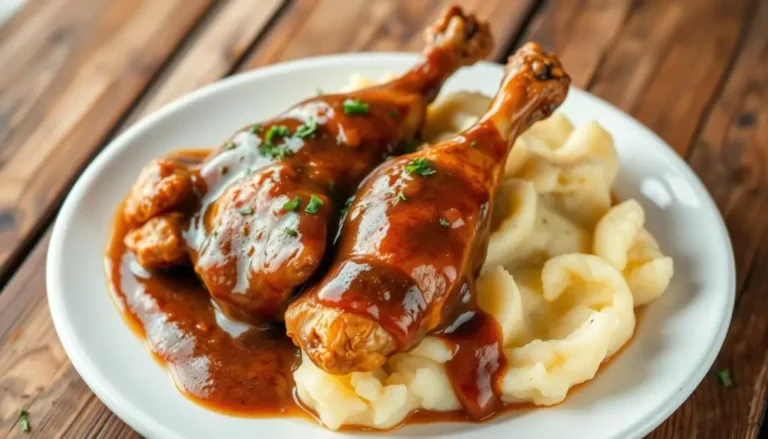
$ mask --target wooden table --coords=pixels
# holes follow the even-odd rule
[[[420,50],[422,29],[448,0],[421,1],[351,0],[30,0],[0,30],[0,437],[25,436],[16,424],[19,407],[27,407],[34,437],[137,437],[94,396],[69,363],[52,326],[45,293],[45,258],[53,219],[65,195],[85,166],[113,137],[142,116],[182,94],[231,74],[290,59],[337,52]],[[558,52],[577,85],[617,105],[659,134],[690,164],[711,191],[727,223],[734,244],[738,273],[738,293],[731,329],[713,370],[729,369],[737,385],[725,388],[709,373],[690,399],[651,436],[657,438],[758,437],[764,416],[768,383],[768,90],[768,0],[589,1],[467,0],[458,2],[490,21],[498,43],[492,57],[499,62],[523,42],[533,39]]]

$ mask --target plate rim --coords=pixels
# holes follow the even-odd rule
[[[68,318],[63,311],[62,292],[57,281],[61,276],[62,244],[74,212],[75,203],[79,200],[90,183],[120,149],[119,145],[127,142],[159,120],[196,100],[224,89],[297,68],[310,68],[315,65],[343,64],[373,58],[395,62],[414,62],[420,58],[420,54],[408,52],[355,52],[307,57],[261,67],[227,77],[184,94],[147,115],[111,140],[86,167],[68,193],[56,217],[46,256],[46,290],[49,308],[56,333],[72,365],[93,393],[118,417],[145,437],[154,437],[159,433],[166,437],[180,437],[178,434],[139,411],[127,408],[123,397],[114,395],[104,383],[103,376],[96,372],[84,349],[70,332]],[[684,382],[681,390],[672,393],[656,411],[624,427],[618,437],[643,437],[657,427],[687,400],[709,371],[722,347],[730,325],[735,304],[736,282],[735,258],[732,243],[722,215],[710,193],[690,166],[660,137],[633,117],[606,101],[584,90],[571,86],[569,92],[611,110],[635,129],[645,132],[663,147],[658,149],[665,159],[675,165],[700,192],[707,209],[714,212],[727,260],[725,311],[707,351],[703,352],[697,366]],[[502,64],[482,60],[476,64],[501,70]]]

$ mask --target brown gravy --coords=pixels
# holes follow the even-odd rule
[[[129,229],[121,214],[116,214],[104,265],[115,302],[133,331],[141,338],[156,360],[166,368],[178,390],[193,401],[209,409],[229,415],[248,417],[267,417],[290,416],[315,418],[314,414],[300,403],[296,395],[293,372],[300,362],[300,351],[285,334],[285,328],[279,324],[250,325],[232,320],[217,308],[191,267],[180,267],[161,272],[148,272],[137,263],[131,251],[124,245],[123,240]],[[479,418],[486,420],[507,412],[534,408],[533,404],[503,404],[496,400],[488,415],[473,416],[465,411],[441,412],[418,410],[410,414],[398,427],[406,424],[444,422],[478,422]],[[491,398],[499,389],[485,389],[486,396],[479,399],[479,371],[473,354],[468,357],[459,355],[447,365],[458,394],[475,400]],[[449,341],[469,343],[474,349],[464,349],[465,353],[473,353],[485,346],[492,347],[499,336],[491,331],[496,325],[480,322],[488,317],[481,313],[464,322],[472,337],[459,331],[441,334]],[[208,153],[207,149],[178,151],[171,155],[174,159],[194,164],[200,162]],[[504,370],[504,364],[486,372],[486,381]],[[461,389],[462,380],[476,383],[469,389]],[[370,430],[365,427],[345,426],[341,430]],[[571,389],[569,395],[583,386],[579,385]],[[497,351],[492,357],[503,360]]]
[[[107,269],[114,297],[130,327],[144,340],[147,347],[157,360],[166,367],[179,391],[194,401],[213,410],[240,416],[260,416],[297,415],[303,413],[294,400],[292,370],[297,366],[300,357],[298,350],[280,327],[269,325],[255,327],[230,320],[215,308],[207,292],[190,268],[173,269],[165,273],[148,273],[137,264],[131,252],[126,249],[122,241],[128,228],[119,218],[115,223],[113,235],[107,254]]]
[[[231,320],[216,308],[208,293],[190,268],[178,268],[163,272],[149,273],[137,264],[132,254],[122,242],[129,228],[122,220],[122,215],[116,215],[112,235],[106,255],[106,268],[110,287],[117,305],[132,330],[144,341],[147,348],[158,362],[165,367],[179,391],[193,401],[209,409],[229,415],[248,417],[266,417],[291,416],[314,418],[314,414],[302,405],[296,395],[292,373],[300,363],[300,353],[280,325],[267,325],[256,327]],[[414,411],[402,424],[442,422],[472,422],[472,418],[463,411],[438,412]],[[527,407],[527,405],[507,405],[492,415]],[[361,427],[346,426],[341,430],[361,430]]]

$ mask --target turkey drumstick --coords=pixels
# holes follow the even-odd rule
[[[426,107],[435,97],[446,79],[460,67],[472,64],[490,53],[491,38],[488,26],[453,5],[426,31],[427,44],[423,61],[402,76],[382,85],[350,93],[320,96],[304,101],[272,120],[243,128],[191,173],[170,164],[156,161],[144,174],[149,185],[139,181],[126,203],[126,214],[137,223],[145,223],[126,238],[126,243],[146,265],[166,266],[185,262],[187,255],[213,298],[229,314],[242,320],[261,321],[281,317],[285,302],[316,270],[324,256],[329,234],[334,231],[341,202],[353,194],[362,179],[387,157],[404,152],[418,135],[424,122]],[[188,224],[181,230],[172,226],[180,223],[178,216],[168,216],[169,206],[183,204],[187,193],[197,194],[197,204],[188,210]],[[188,252],[177,251],[182,244]]]
[[[287,308],[285,319],[288,333],[316,365],[330,373],[339,374],[377,369],[392,355],[412,348],[429,332],[455,333],[472,331],[468,322],[478,311],[468,310],[466,304],[473,301],[474,280],[485,258],[494,196],[507,155],[516,137],[531,124],[550,115],[564,100],[570,80],[555,57],[542,52],[538,44],[528,43],[509,59],[500,89],[486,113],[474,126],[450,140],[414,153],[398,157],[380,166],[362,184],[343,222],[335,260],[324,278],[306,290]],[[483,337],[476,333],[465,337]]]

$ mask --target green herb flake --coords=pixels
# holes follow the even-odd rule
[[[239,213],[244,216],[253,214],[254,213],[254,209],[252,207],[248,206],[245,206],[238,209],[238,213]]]
[[[248,129],[249,133],[254,134],[260,133],[263,129],[263,125],[259,124],[255,124]]]
[[[226,150],[230,150],[235,148],[236,146],[236,145],[232,140],[225,142],[224,146],[223,144],[223,149]]]
[[[439,223],[442,227],[446,227],[450,226],[450,222],[445,219],[441,218],[439,219]]]
[[[287,228],[284,229],[284,234],[290,237],[297,237],[298,235],[298,233],[296,229],[287,227]]]
[[[364,114],[368,114],[370,106],[368,103],[364,103],[358,99],[347,98],[343,103],[343,109],[345,114],[349,115]]]
[[[320,88],[316,88],[316,95],[319,96],[323,96],[325,94],[323,90]]]
[[[283,208],[284,210],[289,211],[295,211],[299,206],[301,201],[299,197],[295,197],[295,198],[291,200],[284,203]]]
[[[249,167],[244,170],[244,176],[249,176],[253,171],[251,167]]]
[[[290,130],[287,126],[283,125],[271,125],[265,135],[264,140],[266,144],[273,144],[273,140],[277,137],[285,137],[290,135]]]
[[[408,199],[402,191],[399,191],[396,195],[396,199],[398,202],[401,201],[405,201]]]
[[[472,148],[476,148],[478,144],[478,141],[474,140],[470,143],[470,145]]]
[[[398,111],[391,109],[390,108],[387,112],[388,116],[393,119],[397,121],[400,117],[400,113]]]
[[[728,388],[734,386],[734,382],[728,369],[724,369],[722,370],[717,370],[716,375],[717,379],[721,386]]]
[[[270,157],[278,159],[283,159],[293,154],[293,151],[284,145],[280,146],[276,146],[268,143],[259,146],[259,151],[261,155]]]
[[[311,214],[316,214],[324,203],[322,199],[314,194],[310,196],[310,200],[308,204],[305,209],[305,212]]]
[[[19,412],[17,421],[20,429],[25,433],[31,432],[31,428],[29,420],[29,414],[26,409],[22,408]]]
[[[306,124],[301,125],[296,129],[295,133],[296,137],[305,138],[316,133],[318,126],[317,121],[314,117],[310,117]]]
[[[432,167],[431,169],[430,162],[425,158],[421,157],[413,160],[405,167],[406,172],[410,174],[415,174],[421,176],[429,176],[435,174],[436,172]]]

